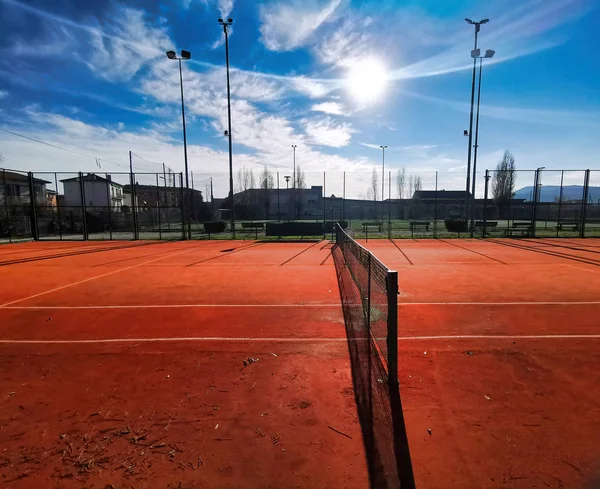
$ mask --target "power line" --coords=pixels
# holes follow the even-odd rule
[[[2,128],[0,128],[0,131],[19,137],[41,144],[57,149],[81,156],[93,159],[98,163],[98,161],[106,162],[112,164],[129,169],[129,165],[124,164],[115,162],[104,158],[100,158],[69,149],[50,143],[28,136],[21,134]],[[151,163],[155,163],[150,161],[136,155],[140,158]],[[142,171],[145,169],[137,167],[136,168]]]

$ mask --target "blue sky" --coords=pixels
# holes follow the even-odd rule
[[[463,19],[491,18],[481,29],[479,47],[497,51],[494,60],[484,62],[478,168],[493,168],[505,149],[511,149],[519,168],[600,169],[600,64],[595,60],[600,12],[593,0],[475,1],[461,0],[381,1],[321,0],[189,0],[157,1],[0,0],[0,128],[80,152],[72,154],[0,131],[0,151],[8,168],[38,170],[97,171],[97,157],[104,172],[127,170],[129,149],[135,153],[136,170],[160,171],[160,161],[181,172],[183,160],[177,64],[165,58],[166,49],[189,49],[193,60],[183,63],[190,166],[201,188],[209,175],[216,175],[217,193],[225,190],[227,167],[225,53],[218,16],[232,16],[234,21],[229,43],[232,74],[234,169],[267,167],[288,175],[292,164],[292,143],[297,145],[297,160],[313,184],[322,182],[322,171],[353,173],[357,193],[374,167],[381,168],[381,144],[388,145],[385,164],[392,172],[404,166],[409,173],[421,173],[426,188],[432,186],[434,171],[439,170],[442,188],[460,188],[466,169],[467,140],[462,131],[468,127],[473,29]],[[376,98],[362,96],[384,80],[383,92]],[[568,173],[567,183],[580,183],[580,174]],[[330,190],[339,192],[337,181]]]

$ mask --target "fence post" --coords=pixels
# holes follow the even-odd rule
[[[388,326],[387,336],[388,364],[388,380],[390,385],[394,386],[398,385],[398,314],[397,310],[398,290],[398,276],[397,271],[387,271],[387,278]]]
[[[182,235],[182,239],[186,240],[185,221],[185,217],[184,213],[185,207],[184,202],[183,179],[183,173],[180,173],[180,206],[181,223]]]
[[[3,193],[5,206],[6,218],[5,216],[6,222],[6,227],[9,239],[9,243],[12,243],[11,228],[11,224],[9,207],[8,202],[8,196],[6,180],[6,170],[2,168],[3,182]]]
[[[346,220],[345,215],[345,201],[346,183],[346,179],[345,170],[343,173],[343,188],[342,207],[342,221],[344,221]]]
[[[159,231],[159,240],[162,240],[162,234],[161,217],[160,196],[159,177],[157,172],[156,177],[157,199],[157,204],[156,208],[157,212],[158,227]]]
[[[281,220],[280,205],[280,187],[279,176],[279,172],[277,172],[277,210],[278,222],[282,221]]]
[[[392,239],[391,226],[391,171],[389,171],[388,186],[388,235],[388,239]]]
[[[107,209],[108,217],[109,235],[109,239],[112,240],[112,234],[111,211],[112,204],[111,195],[111,180],[109,180],[109,176],[106,172],[105,177],[106,182],[107,200]]]
[[[434,221],[433,232],[434,238],[437,238],[437,212],[438,190],[438,171],[436,171],[435,174],[435,183],[434,204]]]
[[[483,215],[483,230],[482,234],[483,238],[486,238],[487,228],[487,214],[488,194],[489,180],[490,176],[489,174],[489,170],[486,169],[485,176],[484,200]]]
[[[31,233],[34,240],[39,240],[39,236],[37,223],[36,204],[33,174],[32,172],[28,172],[28,179],[30,198],[30,219]]]
[[[561,216],[561,212],[563,195],[563,193],[564,169],[561,172],[561,182],[560,187],[559,200],[557,216],[556,236],[558,239],[559,235],[559,230],[561,227],[560,220]]]
[[[88,240],[87,224],[86,215],[85,191],[84,186],[84,180],[83,173],[79,171],[78,177],[79,175],[80,193],[81,208],[82,216],[82,225],[83,239]]]
[[[533,204],[532,211],[532,237],[536,237],[536,229],[537,211],[538,191],[539,179],[539,175],[540,169],[535,170],[534,178],[533,201],[532,206]]]
[[[54,174],[55,187],[56,195],[56,205],[58,224],[59,237],[61,241],[63,239],[62,234],[62,223],[60,209],[59,197],[58,184],[57,174],[55,171]]]
[[[325,229],[326,217],[326,206],[325,202],[326,190],[325,184],[326,186],[326,173],[324,170],[323,175],[323,239],[327,238],[326,237]]]
[[[582,205],[581,223],[580,230],[580,237],[583,238],[585,237],[586,213],[587,211],[587,202],[589,198],[589,191],[590,171],[588,168],[585,172],[584,181],[584,187]]]

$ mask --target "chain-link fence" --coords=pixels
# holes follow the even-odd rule
[[[301,236],[303,225],[313,235],[330,236],[337,221],[355,238],[494,237],[573,237],[600,236],[600,171],[551,170],[483,171],[476,174],[475,196],[465,190],[465,171],[429,172],[406,172],[402,170],[347,172],[241,171],[234,174],[233,205],[229,192],[229,174],[191,173],[187,190],[184,175],[165,170],[161,172],[70,172],[26,172],[18,170],[0,170],[0,240],[9,241],[28,239],[96,240],[109,239],[178,239],[279,237],[272,225],[282,223],[298,223],[295,233]]]

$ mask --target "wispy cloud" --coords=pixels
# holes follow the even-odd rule
[[[347,115],[344,107],[341,103],[335,102],[325,102],[313,105],[311,108],[311,111],[316,112],[320,112],[328,114],[337,115]]]
[[[40,49],[46,49],[48,54],[58,54],[57,49],[66,42],[73,56],[83,62],[100,77],[110,81],[122,81],[130,79],[149,61],[164,55],[164,50],[173,46],[164,25],[152,26],[147,23],[144,11],[137,9],[114,5],[111,14],[103,24],[96,19],[89,20],[88,23],[76,21],[30,5],[25,4],[17,0],[4,0],[6,4],[26,11],[51,22],[87,34],[87,38],[79,39],[70,31],[63,29],[54,29],[54,44],[41,43]],[[33,45],[21,49],[34,49]],[[57,35],[62,32],[63,38]]]
[[[337,123],[329,117],[315,119],[306,119],[304,122],[305,131],[310,141],[317,145],[327,146],[339,148],[348,145],[354,132],[351,125],[346,123]]]
[[[582,0],[547,0],[543,2],[534,0],[516,9],[493,17],[491,22],[482,29],[480,36],[480,47],[484,49],[491,48],[497,51],[497,56],[486,63],[499,63],[526,56],[558,46],[565,42],[566,37],[556,31],[559,27],[580,17],[590,9],[592,5]],[[472,48],[472,33],[463,28],[455,32],[450,38],[458,39],[457,43],[450,48],[426,58],[390,72],[390,79],[398,80],[442,75],[459,71],[472,69],[472,63],[468,54]]]
[[[234,4],[234,0],[218,0],[217,3],[218,8],[222,18],[226,18],[229,16],[233,9]]]
[[[0,90],[0,99],[1,99],[8,96],[9,92],[5,90]]]
[[[482,104],[480,110],[481,115],[484,116],[524,123],[568,127],[600,127],[600,112],[594,111],[584,111],[553,109],[547,109],[520,107],[500,106]],[[433,97],[410,91],[404,90],[400,92],[408,96],[439,105],[464,113],[469,113],[470,109],[470,105],[465,102],[461,102]]]
[[[330,0],[326,2],[315,0],[294,0],[290,2],[276,2],[260,7],[260,18],[262,23],[260,27],[261,41],[270,51],[289,51],[304,45],[315,31],[332,15],[341,4],[343,0]]]
[[[353,15],[348,15],[344,21],[335,29],[331,33],[326,35],[320,43],[314,47],[314,52],[322,63],[339,67],[346,68],[352,65],[354,61],[360,58],[365,57],[372,47],[374,42],[371,25],[374,20],[370,17],[360,17]]]

